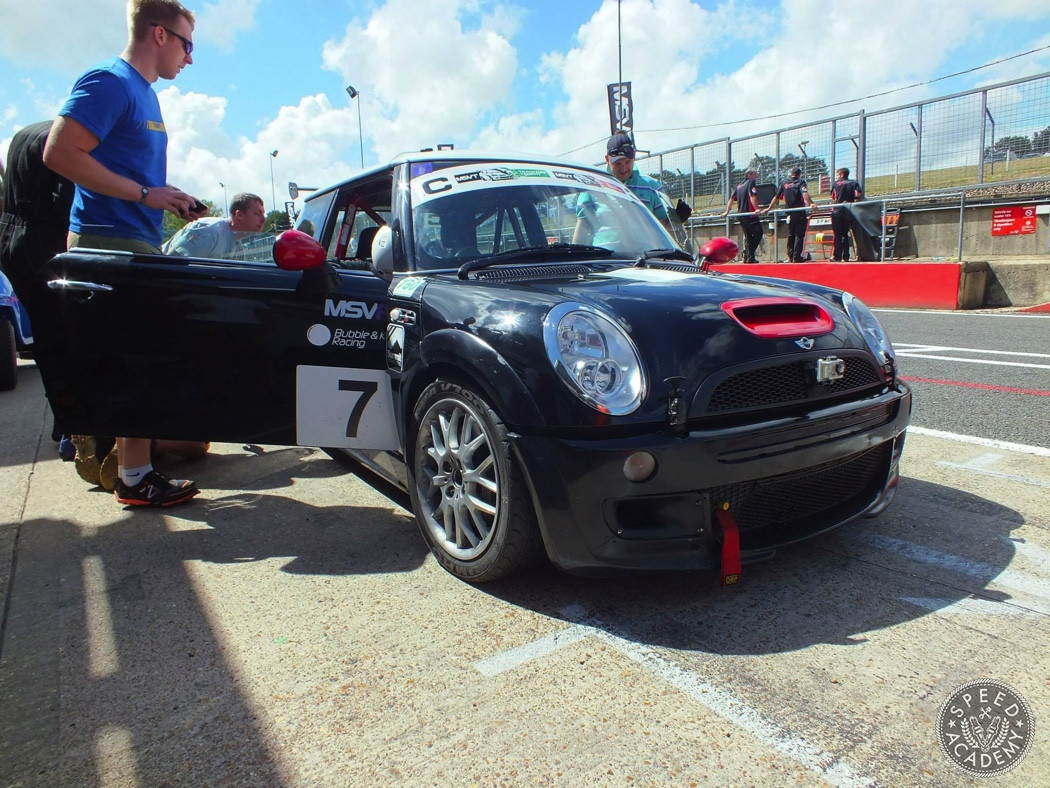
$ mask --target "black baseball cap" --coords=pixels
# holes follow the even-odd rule
[[[609,139],[607,143],[607,154],[610,161],[617,161],[624,158],[634,159],[636,155],[636,151],[633,141],[628,133],[620,131],[613,134]]]

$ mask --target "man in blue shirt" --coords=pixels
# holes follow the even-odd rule
[[[176,0],[130,0],[128,7],[129,40],[120,57],[105,62],[85,73],[76,83],[53,126],[43,153],[46,166],[77,184],[70,219],[69,248],[82,247],[160,254],[164,210],[187,219],[198,219],[208,209],[194,210],[197,199],[167,183],[166,159],[167,135],[153,83],[160,78],[174,79],[183,68],[192,63],[194,15]],[[166,506],[184,502],[200,492],[193,481],[169,479],[152,468],[149,439],[117,438],[118,476],[113,482],[117,500],[131,506]],[[106,459],[97,456],[89,437],[77,467],[82,476],[105,477]]]

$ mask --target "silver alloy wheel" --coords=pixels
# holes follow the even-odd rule
[[[478,558],[487,550],[493,537],[499,512],[499,470],[493,451],[493,440],[478,412],[465,401],[457,397],[445,397],[430,406],[420,423],[420,432],[426,431],[429,437],[419,463],[418,493],[426,524],[433,538],[448,555],[460,560],[469,561]]]

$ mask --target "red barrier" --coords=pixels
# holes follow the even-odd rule
[[[770,263],[748,264],[735,263],[711,266],[711,270],[734,274],[755,275],[810,282],[848,291],[873,307],[917,308],[954,310],[959,308],[961,264],[956,262],[885,262],[863,263],[859,262],[839,263],[812,262],[808,263]]]

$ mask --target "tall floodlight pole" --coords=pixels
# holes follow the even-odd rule
[[[274,181],[273,160],[278,156],[278,150],[273,150],[270,154],[271,186],[272,196],[272,203],[273,207],[272,210],[276,210],[276,201]]]
[[[220,187],[223,189],[224,195],[225,216],[228,217],[229,215],[229,206],[226,187],[223,182],[219,182]]]
[[[357,99],[357,105],[359,125],[359,136],[360,154],[361,168],[364,169],[363,148],[363,137],[361,115],[361,107],[360,92],[350,84],[345,89],[351,100]]]

